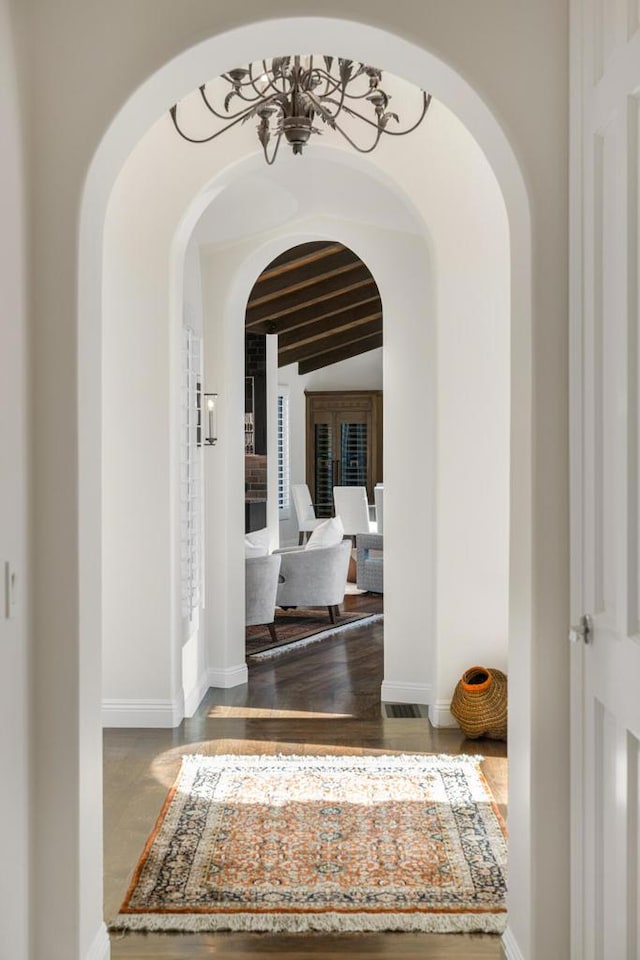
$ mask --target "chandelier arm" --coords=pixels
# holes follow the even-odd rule
[[[331,97],[341,86],[340,80],[335,78],[329,71],[318,69],[317,72],[321,79],[324,79],[325,85],[325,89],[321,97]]]
[[[267,79],[268,85],[272,87],[274,91],[280,95],[282,92],[286,92],[284,87],[282,91],[277,87],[274,81],[271,77],[266,64],[266,60],[263,59],[262,63],[264,71],[264,75]],[[282,72],[281,76],[284,80],[284,75]],[[250,67],[250,74],[251,72],[251,65]],[[271,70],[271,75],[273,72]]]
[[[346,98],[353,100],[360,100],[365,99],[371,94],[372,90],[368,89],[361,94],[351,94],[347,92],[345,87],[345,94]],[[379,87],[375,88],[386,96],[385,91]]]
[[[336,90],[342,86],[341,81],[332,76],[329,72],[319,67],[314,67],[313,72],[316,75],[322,80],[323,78],[327,86],[326,86],[325,92],[320,96],[331,96]],[[330,90],[329,88],[330,84],[334,84]]]
[[[222,75],[229,84],[236,89],[238,95],[248,103],[255,103],[264,98],[264,91],[261,91],[256,85],[256,79],[252,74],[252,64],[249,64],[247,71],[249,78],[248,80],[238,82],[233,80],[226,74]],[[255,92],[256,96],[252,98],[248,97],[244,94],[239,92],[239,87],[250,87]],[[283,87],[281,91],[271,81],[270,84],[278,94],[286,93],[286,79],[283,75]]]
[[[266,147],[263,146],[263,151],[265,159],[268,165],[272,165],[275,161],[279,148],[283,135],[282,131],[277,135],[276,145],[274,151],[270,160],[269,160]]]
[[[255,97],[250,97],[243,93],[237,90],[237,95],[243,100],[248,103],[254,104],[265,98],[258,90]]]
[[[177,120],[177,104],[170,108],[170,114],[175,128],[179,135],[185,140],[191,143],[198,144],[207,143],[213,140],[242,121],[244,117],[249,115],[250,110],[246,110],[243,115],[238,116],[224,127],[214,133],[210,136],[200,139],[196,139],[189,136],[181,130]]]
[[[240,95],[243,100],[251,106],[246,107],[234,114],[220,114],[213,106],[206,94],[204,85],[199,88],[202,99],[207,108],[215,117],[224,121],[241,117],[257,102],[259,98],[250,99]]]
[[[252,86],[252,82],[250,79],[241,81],[237,80],[233,80],[228,74],[221,74],[222,78],[229,83],[229,85],[235,88],[243,87]],[[249,73],[249,68],[246,72]]]
[[[356,117],[371,126],[379,130],[386,135],[393,136],[403,136],[414,131],[420,124],[425,116],[432,99],[432,95],[423,92],[423,106],[421,114],[417,121],[411,126],[405,130],[399,131],[393,131],[386,128],[379,127],[379,124],[371,120],[357,111],[345,105],[344,110],[348,113]]]
[[[249,68],[250,84],[252,88],[256,94],[258,100],[263,98],[264,94],[256,85],[256,81],[252,75],[252,66],[250,63]]]
[[[376,137],[371,146],[367,148],[361,148],[336,122],[334,129],[358,152],[362,154],[369,154],[376,148],[380,140],[383,130],[383,128],[377,127]]]
[[[307,95],[312,102],[317,112],[328,122],[330,118],[333,123],[341,112],[343,105],[342,101],[338,102],[331,98],[319,98],[313,92],[308,92]],[[325,99],[330,103],[337,107],[334,113],[327,109],[324,103]]]

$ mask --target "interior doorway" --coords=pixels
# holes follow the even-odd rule
[[[245,502],[247,642],[248,661],[271,650],[295,647],[329,638],[363,620],[382,615],[384,556],[381,542],[362,539],[383,533],[383,422],[382,301],[372,273],[354,251],[333,239],[293,245],[267,264],[252,287],[245,314]],[[274,576],[267,565],[253,562],[268,543],[280,554],[281,564],[273,624],[258,623],[270,614],[251,598],[263,596],[254,578]],[[323,547],[336,546],[345,534],[351,548],[350,563],[344,571],[341,550],[309,551],[323,535]],[[348,513],[333,500],[336,485],[342,496],[350,497]],[[328,543],[326,532],[335,526],[335,544]],[[358,535],[362,554],[358,569],[356,541]],[[314,559],[317,568],[300,573]],[[324,522],[333,517],[341,526]]]
[[[526,312],[526,311],[525,310],[525,312]]]

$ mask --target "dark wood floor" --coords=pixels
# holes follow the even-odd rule
[[[105,914],[108,920],[117,912],[131,875],[185,752],[218,753],[280,753],[347,754],[405,752],[483,753],[483,769],[501,809],[506,812],[507,789],[505,744],[488,741],[466,741],[458,730],[434,730],[426,719],[383,719],[379,697],[382,674],[382,623],[377,623],[250,667],[249,684],[229,690],[210,690],[195,716],[174,730],[105,730]],[[311,935],[284,936],[229,933],[195,934],[134,934],[112,935],[112,960],[179,960],[217,957],[223,960],[284,956],[291,960],[308,957],[318,960],[331,960],[348,955],[357,960],[368,958],[410,958],[414,960],[498,960],[503,956],[498,938],[491,936],[405,934]]]

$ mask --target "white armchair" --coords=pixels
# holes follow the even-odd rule
[[[351,542],[346,539],[336,545],[309,550],[303,549],[284,550],[278,554],[282,560],[276,599],[276,604],[281,607],[327,607],[331,622],[334,623],[344,596],[351,550]]]
[[[245,562],[245,626],[267,625],[272,639],[275,643],[277,639],[274,622],[279,573],[281,565],[281,557],[276,554],[247,558]]]
[[[384,588],[383,537],[379,534],[358,534],[356,538],[357,558],[357,587],[363,590],[383,594]]]

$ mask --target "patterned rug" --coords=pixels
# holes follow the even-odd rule
[[[350,757],[246,756],[187,756],[145,848],[112,930],[173,931],[235,930],[281,932],[379,931],[502,932],[506,927],[505,888],[506,843],[504,825],[475,757],[395,755]]]
[[[251,626],[246,628],[246,656],[253,658],[296,645],[303,646],[302,640],[307,642],[326,639],[353,625],[362,625],[381,618],[383,607],[382,595],[368,593],[357,596],[346,597],[336,624],[331,623],[326,607],[318,608],[297,608],[286,610],[276,609],[275,625],[278,641],[273,643],[267,626]]]

